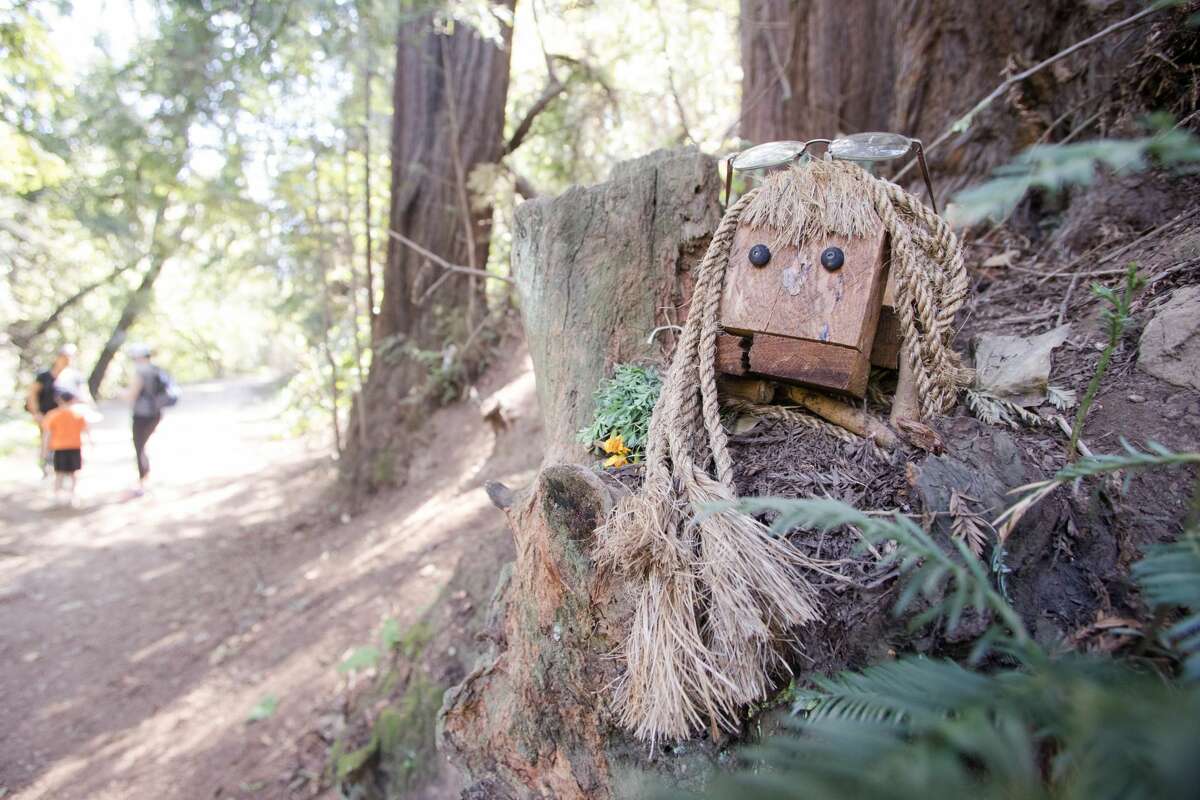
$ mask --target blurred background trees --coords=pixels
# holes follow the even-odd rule
[[[405,240],[452,264],[506,276],[511,209],[522,199],[603,178],[614,163],[658,147],[690,142],[711,151],[732,145],[738,112],[737,8],[734,0],[623,0],[603,5],[572,0],[429,2],[425,0],[292,0],[288,3],[5,0],[0,7],[0,362],[9,415],[31,375],[64,340],[79,344],[83,371],[97,396],[112,395],[124,380],[120,347],[127,341],[150,341],[180,380],[198,380],[263,369],[286,374],[290,410],[298,427],[329,427],[339,449],[363,445],[373,405],[385,421],[404,415],[405,397],[457,397],[483,358],[496,314],[511,306],[507,282],[447,270]],[[350,413],[366,384],[366,416]]]
[[[741,143],[883,128],[925,138],[942,194],[983,176],[1028,144],[1133,131],[1129,108],[1169,108],[1151,81],[1127,86],[1118,79],[1131,63],[1148,58],[1146,20],[1014,86],[975,119],[950,131],[956,120],[999,83],[1106,25],[1146,7],[1135,0],[1025,4],[900,3],[898,8],[808,0],[295,0],[268,3],[240,0],[2,0],[0,10],[0,362],[10,401],[61,341],[76,341],[94,393],[110,395],[122,380],[121,344],[146,339],[182,381],[264,369],[288,375],[289,407],[298,427],[327,426],[336,449],[353,448],[349,477],[370,484],[374,459],[393,459],[390,432],[368,442],[370,427],[402,431],[411,409],[461,395],[483,362],[511,298],[507,277],[512,212],[517,202],[606,178],[613,164],[663,146],[691,145],[722,155]],[[1185,43],[1156,43],[1171,64]]]

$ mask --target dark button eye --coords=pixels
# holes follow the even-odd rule
[[[748,258],[751,264],[757,267],[763,267],[771,260],[771,253],[768,247],[763,244],[758,244],[749,249]]]
[[[823,267],[830,271],[835,271],[843,266],[845,260],[843,251],[837,247],[828,247],[820,254],[820,261]]]

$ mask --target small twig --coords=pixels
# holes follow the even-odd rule
[[[660,332],[667,330],[682,331],[682,327],[677,325],[662,325],[664,326],[659,326],[652,330],[647,339],[647,345],[653,344],[656,337]]]
[[[1096,261],[1094,266],[1100,266],[1125,253],[1130,249],[1156,234],[1163,233],[1181,222],[1192,218],[1194,214],[1190,211],[1184,211],[1169,221],[1153,228],[1122,246],[1106,254]],[[1054,277],[1066,277],[1072,275],[1071,270],[1089,256],[1095,253],[1098,248],[1093,249],[1071,261],[1068,265],[1059,270],[1045,274],[1040,284]],[[1120,269],[1113,271],[1089,271],[1076,274],[1087,276],[1095,276],[1107,274],[1124,274],[1126,269]]]
[[[388,235],[429,259],[437,266],[449,271],[475,275],[505,282],[511,284],[515,284],[514,279],[508,276],[501,275],[484,270],[451,263],[434,253],[394,230],[389,230]]]
[[[959,118],[930,144],[925,146],[924,150],[927,155],[956,133],[969,127],[974,117],[1013,86],[1027,79],[1047,67],[1129,25],[1160,9],[1156,4],[1119,21],[1084,39],[1029,68],[1006,79],[965,114]],[[916,162],[910,162],[895,174],[893,181],[898,182]]]
[[[1146,281],[1147,287],[1154,285],[1159,281],[1175,273],[1194,266],[1200,265],[1200,258],[1196,258],[1181,262],[1160,272]]]
[[[1069,439],[1072,434],[1071,424],[1061,415],[1055,414],[1052,418],[1056,424]],[[1092,457],[1093,453],[1083,440],[1079,439],[1076,444],[1079,451],[1084,457]]]
[[[685,107],[679,94],[670,52],[669,29],[659,2],[655,0],[654,7],[661,34],[663,53],[666,63],[666,70],[669,89],[678,115],[684,139],[693,144],[697,143],[690,131],[687,120]]]
[[[555,74],[550,73],[547,84],[542,93],[526,112],[514,129],[513,133],[504,146],[501,157],[512,154],[522,144],[529,133],[536,118],[555,99],[566,90],[566,84],[560,81]]]
[[[1068,310],[1071,298],[1079,279],[1080,275],[1075,273],[1065,293],[1059,308],[1056,320],[1056,327],[1062,325]]]

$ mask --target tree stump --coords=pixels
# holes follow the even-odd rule
[[[602,706],[593,693],[613,679],[615,663],[603,657],[621,640],[619,621],[628,605],[593,568],[590,555],[594,528],[612,507],[613,496],[596,473],[582,466],[563,465],[547,468],[508,513],[518,553],[513,569],[493,611],[492,651],[460,685],[446,694],[440,734],[441,745],[473,776],[486,780],[492,797],[553,797],[568,800],[608,796],[609,771],[604,742],[610,737]]]
[[[575,433],[591,422],[593,390],[617,362],[656,361],[674,336],[668,328],[649,341],[655,327],[682,323],[691,289],[691,269],[699,262],[720,219],[718,170],[715,160],[692,149],[658,152],[617,166],[609,182],[522,204],[515,217],[513,265],[544,421],[547,466],[526,492],[513,494],[498,484],[488,486],[494,503],[505,510],[516,543],[517,559],[498,587],[487,635],[491,645],[472,674],[446,695],[439,730],[439,745],[471,778],[466,797],[587,799],[637,796],[648,751],[617,730],[603,697],[619,666],[611,655],[623,637],[631,603],[618,583],[597,572],[591,557],[594,530],[623,490],[588,467],[555,462],[585,462],[589,455]],[[693,745],[656,767],[699,776],[709,748]]]
[[[576,432],[591,422],[593,392],[615,363],[656,359],[672,338],[668,329],[649,342],[650,335],[658,326],[682,324],[690,291],[692,268],[699,262],[720,219],[718,170],[715,160],[692,149],[658,151],[639,159],[617,165],[609,182],[589,187],[573,187],[557,198],[541,198],[520,205],[515,216],[512,269],[519,291],[523,324],[535,371],[539,399],[545,423],[547,463],[583,460],[588,450],[574,439]]]

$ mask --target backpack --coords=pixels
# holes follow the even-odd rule
[[[55,377],[51,371],[46,370],[36,374],[35,381],[39,384],[40,389],[37,395],[37,403],[39,411],[42,415],[48,413],[57,407],[55,392]]]
[[[155,410],[160,412],[166,408],[175,406],[181,397],[181,393],[178,386],[167,372],[163,368],[155,367],[155,385],[151,397]]]

